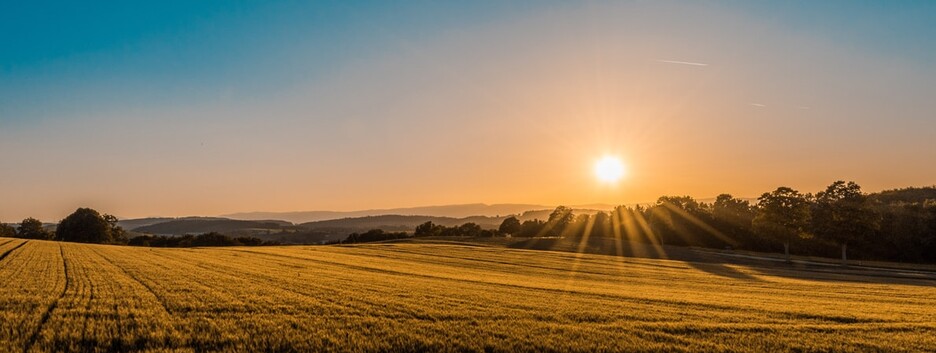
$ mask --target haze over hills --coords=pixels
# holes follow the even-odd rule
[[[536,219],[547,220],[554,207],[530,204],[480,204],[470,204],[368,210],[341,212],[335,211],[285,212],[257,212],[233,214],[222,217],[185,217],[175,218],[161,217],[120,220],[119,225],[137,234],[175,235],[215,232],[240,236],[254,236],[286,243],[318,243],[342,239],[352,232],[362,232],[372,229],[381,229],[387,231],[413,231],[417,225],[428,221],[445,226],[455,226],[471,222],[487,229],[494,229],[508,216],[516,214],[521,221]],[[883,203],[914,202],[936,199],[936,187],[910,187],[869,194],[871,198]],[[571,206],[576,214],[608,211],[614,207],[604,204]],[[704,203],[713,203],[715,198],[696,199]],[[754,198],[741,198],[754,204],[758,201]]]
[[[120,223],[136,234],[169,235],[179,235],[215,232],[236,236],[255,236],[263,239],[287,243],[303,243],[307,244],[341,240],[351,233],[379,229],[387,231],[413,231],[417,225],[428,221],[440,225],[452,227],[467,223],[474,223],[486,229],[496,229],[504,219],[512,214],[507,214],[489,216],[483,215],[474,215],[463,217],[420,215],[378,214],[364,216],[335,218],[294,224],[288,221],[267,219],[247,220],[215,217],[150,218],[131,220],[124,220]],[[522,221],[535,219],[546,220],[553,209],[535,205],[504,205],[511,207],[535,207],[514,214]],[[440,212],[446,209],[467,212],[457,206],[437,206],[435,211]],[[573,208],[576,213],[595,213],[600,209]],[[375,210],[359,212],[391,212],[396,210]],[[600,207],[605,206],[602,210],[611,208],[605,205],[588,205]],[[432,207],[418,208],[422,211]],[[331,212],[333,215],[346,213]]]
[[[446,205],[402,208],[362,210],[356,211],[311,211],[289,212],[249,212],[220,215],[226,218],[244,220],[260,220],[279,219],[299,224],[312,222],[348,218],[387,215],[418,216],[424,216],[462,218],[474,216],[484,216],[493,217],[520,214],[527,211],[552,209],[556,206],[528,204],[492,204],[476,203],[472,204]],[[572,207],[579,209],[609,210],[614,206],[604,204],[592,204]]]
[[[363,217],[393,215],[408,216],[421,216],[459,218],[464,218],[477,216],[492,217],[503,217],[511,215],[522,215],[531,211],[550,211],[559,205],[517,204],[494,204],[475,203],[467,204],[428,206],[384,209],[377,209],[350,211],[306,211],[284,212],[245,212],[219,215],[223,218],[241,220],[283,220],[298,224],[313,222]],[[579,212],[609,211],[618,205],[598,203],[592,204],[566,205]],[[655,202],[640,202],[623,204],[632,207],[638,205],[651,205]],[[711,203],[715,201],[715,197],[695,199],[700,202]],[[758,199],[755,197],[742,197],[741,199],[754,203]]]

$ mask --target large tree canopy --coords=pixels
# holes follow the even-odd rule
[[[498,229],[501,234],[508,234],[512,235],[518,233],[521,229],[521,223],[518,218],[514,216],[510,216],[502,221]]]
[[[116,218],[109,215],[101,215],[98,211],[88,208],[80,208],[60,222],[56,232],[56,236],[59,240],[75,242],[90,243],[109,243],[122,242],[124,237],[122,229],[116,225]]]
[[[846,251],[848,243],[862,240],[874,234],[880,227],[880,218],[871,206],[868,197],[861,190],[860,186],[854,182],[835,181],[824,191],[818,193],[812,215],[812,232],[819,237],[834,241],[842,246],[842,256],[843,264],[846,259]]]
[[[810,220],[810,201],[808,196],[788,187],[780,187],[775,190],[764,194],[759,197],[757,216],[753,220],[753,228],[764,236],[783,243],[786,257],[789,262],[789,244],[795,237],[807,237],[806,229]]]

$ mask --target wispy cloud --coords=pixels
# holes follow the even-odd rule
[[[692,62],[683,61],[667,60],[657,60],[657,61],[662,63],[677,64],[683,65],[700,66],[707,66],[710,65],[706,63]]]
[[[766,105],[759,103],[752,103],[754,102],[748,104],[752,105],[750,106],[759,107],[766,107]]]

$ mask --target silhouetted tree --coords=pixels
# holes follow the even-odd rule
[[[142,235],[131,238],[127,243],[128,245],[135,246],[143,246],[148,247],[153,246],[153,243],[156,237],[148,235]]]
[[[521,223],[518,218],[514,216],[510,216],[502,221],[498,229],[501,234],[506,234],[513,235],[518,233],[521,229]]]
[[[543,231],[545,224],[543,221],[536,219],[524,221],[521,225],[520,231],[515,235],[522,237],[535,237],[540,235]]]
[[[622,205],[616,207],[611,213],[609,217],[610,224],[607,236],[611,237],[627,239],[633,241],[640,241],[648,243],[658,242],[663,245],[663,238],[651,231],[644,213],[649,211],[638,205],[634,208]]]
[[[756,209],[750,205],[748,201],[739,199],[727,194],[722,194],[717,196],[715,201],[712,205],[712,217],[714,221],[714,226],[733,239],[744,242],[749,244],[752,236],[752,227],[753,220],[756,215]]]
[[[243,245],[240,242],[227,236],[214,232],[210,232],[195,236],[191,243],[191,246],[199,247],[204,246],[234,246]]]
[[[865,246],[877,251],[873,253],[878,257],[901,261],[923,261],[936,262],[936,204],[928,203],[905,203],[899,200],[897,204],[880,206],[881,221],[880,236],[864,240]]]
[[[495,230],[491,229],[482,229],[479,235],[477,236],[482,237],[494,237],[500,234],[499,233],[499,232]]]
[[[196,246],[203,247],[226,246],[255,246],[278,245],[278,242],[264,241],[261,239],[253,237],[242,237],[232,238],[226,235],[212,232],[193,236],[194,235],[174,236],[158,236],[144,235],[131,238],[126,244],[136,246],[163,247],[189,247]]]
[[[583,214],[574,215],[572,222],[566,226],[562,233],[566,237],[581,238],[590,235],[591,227],[590,223],[591,221],[591,215],[586,213],[581,213]],[[590,233],[586,234],[586,231]]]
[[[609,215],[605,212],[600,211],[591,216],[591,222],[590,237],[595,238],[611,237],[611,223]]]
[[[870,206],[867,196],[861,192],[860,186],[854,182],[846,182],[839,180],[828,186],[825,191],[819,192],[816,196],[816,200],[812,214],[812,231],[819,238],[833,241],[841,245],[842,265],[847,265],[846,253],[849,242],[860,241],[873,234],[881,226],[878,216]]]
[[[87,243],[113,243],[121,241],[124,237],[123,231],[120,227],[116,226],[116,218],[108,215],[103,216],[95,210],[88,208],[80,208],[60,222],[56,231],[56,238],[63,241]]]
[[[754,229],[760,234],[783,243],[786,262],[790,262],[789,244],[796,237],[807,237],[806,229],[809,223],[810,215],[809,201],[808,197],[789,187],[780,187],[773,191],[759,196],[758,213],[753,222]]]
[[[47,240],[52,239],[52,233],[44,228],[42,222],[34,218],[29,217],[23,220],[20,224],[17,230],[17,237],[21,238]]]
[[[457,227],[459,235],[469,237],[478,237],[481,235],[482,229],[479,225],[475,223],[470,222],[461,225]]]
[[[375,229],[362,233],[352,233],[346,238],[344,242],[349,243],[372,242],[389,240],[407,238],[409,234],[402,232],[386,232],[380,229]]]
[[[436,236],[440,235],[441,231],[441,226],[436,225],[431,222],[432,221],[428,221],[424,223],[417,226],[414,233],[414,236],[422,237],[423,236]]]
[[[677,245],[712,246],[721,246],[734,243],[711,226],[712,222],[711,212],[706,204],[700,203],[689,196],[663,196],[658,199],[656,204],[648,210],[650,228],[661,240],[666,239],[665,243]]]
[[[717,220],[744,228],[749,228],[753,219],[756,215],[755,208],[751,206],[748,201],[735,198],[729,194],[719,194],[712,205],[713,217]]]
[[[4,223],[0,223],[0,237],[16,237],[16,229],[13,227],[9,225]]]
[[[571,208],[564,206],[559,206],[553,211],[552,211],[546,223],[546,227],[545,231],[550,235],[557,236],[561,235],[565,232],[567,227],[574,222],[574,216],[573,211]]]
[[[119,243],[124,244],[128,242],[128,236],[126,231],[121,227],[118,224],[119,221],[117,217],[107,214],[103,215],[104,220],[108,223],[108,227],[110,232],[110,242],[115,243]]]

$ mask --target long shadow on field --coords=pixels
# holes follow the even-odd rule
[[[758,278],[737,270],[724,264],[718,263],[687,262],[686,264],[698,270],[711,274],[723,277],[749,281],[763,281]]]
[[[608,242],[608,239],[591,239],[584,243],[574,243],[566,239],[556,238],[532,238],[508,245],[512,248],[538,250],[567,251],[577,251],[581,248],[584,253],[617,256],[656,259],[665,259],[685,261],[687,265],[704,272],[728,278],[755,281],[759,281],[758,278],[725,265],[724,262],[716,261],[709,255],[684,248],[677,248],[627,242]]]
[[[878,270],[863,268],[843,268],[833,265],[789,264],[772,260],[733,257],[719,254],[712,251],[701,251],[686,247],[664,246],[632,242],[617,242],[613,239],[602,238],[590,240],[583,244],[573,239],[553,238],[531,238],[517,240],[504,245],[509,248],[520,249],[574,252],[614,256],[685,261],[688,266],[722,277],[746,280],[758,280],[757,277],[739,271],[724,264],[742,265],[749,268],[758,275],[803,279],[832,282],[887,283],[926,286],[936,285],[936,273],[889,270]]]

